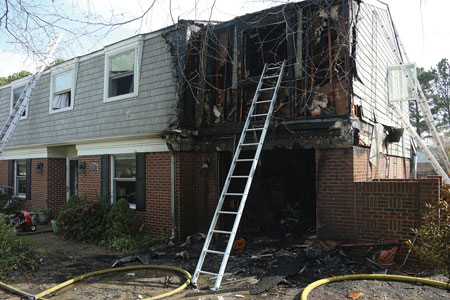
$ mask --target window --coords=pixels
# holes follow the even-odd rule
[[[104,100],[105,102],[124,99],[137,96],[138,92],[139,66],[139,55],[140,51],[138,51],[142,46],[140,42],[139,45],[133,47],[121,48],[118,50],[107,52],[105,56],[105,75]]]
[[[73,71],[57,74],[52,74],[50,102],[50,113],[54,112],[58,112],[65,111],[73,109],[73,92],[74,88]]]
[[[112,170],[113,178],[113,200],[116,201],[120,199],[120,198],[124,198],[130,203],[130,207],[134,209],[136,208],[136,156],[113,156],[113,166]]]
[[[24,91],[25,85],[21,86],[17,86],[12,88],[11,107],[11,112],[19,99],[23,91]],[[28,115],[28,105],[22,114],[21,120],[22,119],[26,119]]]
[[[26,165],[26,160],[17,160],[16,162],[15,175],[16,173],[15,182],[15,195],[25,198],[26,197],[27,189],[27,183],[26,176],[27,178]]]

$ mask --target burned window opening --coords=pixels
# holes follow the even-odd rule
[[[273,24],[242,32],[243,37],[244,67],[244,78],[259,76],[263,69],[265,63],[277,63],[288,58],[287,57],[286,25],[285,22],[273,25]]]

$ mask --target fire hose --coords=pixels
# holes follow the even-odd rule
[[[376,280],[397,281],[406,282],[421,283],[427,285],[444,288],[449,288],[449,284],[444,282],[438,281],[422,278],[408,276],[396,275],[372,274],[356,274],[354,275],[349,275],[332,277],[324,279],[318,280],[308,285],[303,291],[301,296],[301,300],[307,300],[308,294],[314,289],[322,285],[334,282],[349,280]]]
[[[17,289],[2,282],[0,282],[0,287],[11,292],[19,295],[24,296],[23,299],[31,299],[35,300],[39,299],[46,300],[45,296],[83,279],[98,275],[112,272],[116,272],[132,270],[141,269],[151,269],[167,271],[173,271],[181,274],[187,279],[182,285],[177,288],[165,293],[152,297],[143,300],[152,300],[161,299],[170,296],[179,292],[186,288],[189,284],[191,280],[191,274],[185,270],[175,267],[171,266],[151,265],[139,265],[137,266],[133,266],[108,269],[101,270],[85,274],[75,278],[71,279],[42,292],[36,295],[32,295],[23,291]]]

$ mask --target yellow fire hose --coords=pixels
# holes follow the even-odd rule
[[[4,283],[0,282],[0,287],[19,295],[31,297],[35,299],[39,299],[46,300],[44,296],[61,289],[65,287],[81,280],[87,278],[97,275],[113,272],[117,272],[124,271],[140,269],[153,269],[167,271],[175,271],[185,276],[186,280],[182,285],[177,288],[165,293],[152,297],[143,300],[152,300],[161,299],[170,296],[179,292],[186,288],[189,284],[191,280],[191,274],[185,270],[175,267],[170,266],[154,265],[137,265],[139,266],[119,267],[121,268],[106,269],[85,274],[62,283],[54,287],[40,293],[36,295],[32,295],[17,289]]]
[[[315,288],[328,283],[340,281],[351,280],[376,280],[397,281],[408,282],[421,283],[427,285],[439,287],[444,288],[448,288],[449,284],[444,282],[438,281],[422,278],[408,276],[396,275],[369,274],[356,274],[354,275],[349,275],[332,277],[316,281],[308,285],[303,291],[301,296],[301,300],[307,300],[308,294]]]

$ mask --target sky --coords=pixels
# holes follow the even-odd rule
[[[68,58],[85,54],[138,33],[154,31],[171,24],[179,19],[213,20],[222,21],[229,20],[236,16],[261,10],[271,6],[277,5],[287,2],[282,0],[175,0],[169,1],[163,0],[156,0],[153,7],[141,23],[137,22],[125,25],[107,34],[102,33],[94,37],[80,39],[76,41],[68,39],[58,51],[59,57]],[[450,1],[446,0],[384,0],[389,6],[393,20],[411,62],[416,62],[418,66],[427,69],[437,64],[439,60],[445,57],[450,58],[450,26],[448,26],[448,13],[450,9]],[[59,4],[62,10],[69,15],[76,17],[80,10],[86,13],[107,16],[114,14],[119,21],[125,18],[129,18],[141,14],[151,0],[90,0],[52,0],[50,4],[50,0],[34,0],[46,5],[54,5]],[[4,30],[0,30],[0,76],[6,76],[24,69],[32,70],[33,60],[25,55],[18,47],[8,42]],[[365,0],[369,2],[377,2],[377,0]]]

